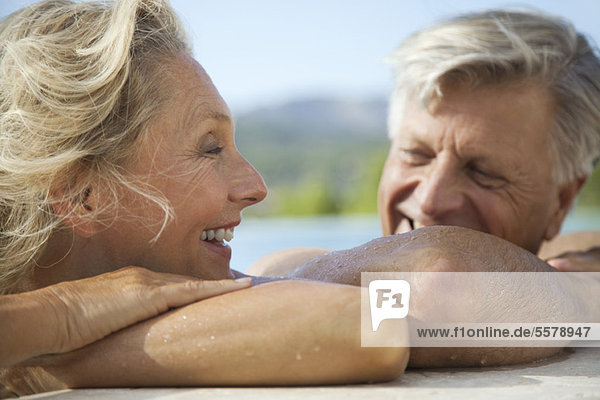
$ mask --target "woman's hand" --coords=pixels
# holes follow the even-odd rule
[[[361,347],[361,288],[307,281],[281,280],[197,302],[128,327],[90,345],[69,353],[33,359],[24,366],[16,366],[0,371],[0,385],[19,395],[81,387],[211,386],[302,385],[378,382],[394,379],[404,371],[409,355],[408,348]],[[408,333],[404,320],[392,320],[387,327],[401,338],[407,338]]]
[[[550,258],[546,262],[553,267],[561,271],[570,272],[600,272],[600,246],[594,246],[585,251],[571,251],[563,253],[556,257]]]
[[[153,272],[143,268],[127,267],[116,271],[77,281],[64,282],[33,291],[0,297],[0,320],[12,322],[0,326],[0,366],[5,366],[43,354],[68,352],[98,340],[116,331],[169,310],[210,297],[251,286],[249,277],[237,280],[205,281],[183,276]]]

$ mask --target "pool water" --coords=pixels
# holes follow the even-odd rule
[[[230,245],[233,251],[231,264],[232,268],[243,271],[253,262],[259,258],[274,251],[294,247],[320,247],[335,250],[345,249],[357,246],[381,235],[378,215],[338,215],[332,216],[257,218],[244,218],[241,225],[235,229],[235,236]],[[600,209],[577,209],[568,216],[561,232],[569,232],[585,230],[600,230]]]

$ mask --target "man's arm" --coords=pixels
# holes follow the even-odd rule
[[[350,383],[391,380],[402,373],[408,360],[408,348],[360,348],[360,289],[344,285],[289,280],[269,283],[211,298],[176,310],[123,330],[84,348],[68,354],[39,360],[27,367],[16,367],[5,370],[2,379],[5,386],[20,394],[71,387],[226,385],[289,385]],[[406,334],[403,322],[398,320],[394,334]]]
[[[356,285],[360,285],[360,272],[437,272],[520,272],[557,272],[534,255],[500,238],[464,228],[436,226],[419,229],[405,234],[383,237],[352,249],[322,255],[298,268],[291,276],[295,277]],[[409,366],[418,367],[453,367],[503,365],[534,361],[551,356],[559,352],[561,348],[413,348],[411,352]],[[509,322],[526,321],[530,315],[555,315],[558,311],[577,319],[570,311],[579,310],[581,317],[597,320],[598,316],[577,297],[583,295],[588,300],[589,293],[572,293],[559,302],[564,310],[548,309],[548,300],[557,294],[540,283],[539,287],[529,287],[530,293],[537,293],[536,301],[516,305],[498,304],[500,314],[514,318]],[[477,314],[479,303],[475,299],[469,307],[473,307],[472,314]],[[411,314],[419,319],[419,310],[411,307]],[[419,287],[422,296],[427,296],[427,289]],[[597,287],[593,291],[598,292],[598,282],[589,282]],[[444,287],[431,282],[431,287]],[[448,310],[450,319],[455,310]],[[479,288],[473,287],[472,294]]]
[[[544,242],[538,254],[540,259],[548,261],[551,266],[562,270],[600,272],[600,231],[588,231],[584,232],[578,232],[561,235],[550,241]],[[329,249],[301,247],[281,250],[266,255],[254,262],[245,272],[251,275],[264,276],[289,276],[294,270],[312,259],[331,251]]]
[[[288,276],[298,267],[306,263],[314,258],[331,251],[323,248],[303,247],[295,247],[281,250],[270,253],[257,260],[246,269],[245,273],[257,276]]]

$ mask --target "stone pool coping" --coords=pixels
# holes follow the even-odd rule
[[[391,382],[379,384],[305,387],[213,388],[188,388],[86,389],[68,390],[23,397],[22,399],[68,400],[77,399],[100,399],[123,400],[137,399],[182,400],[202,398],[219,399],[339,399],[348,400],[369,398],[386,399],[439,399],[450,400],[467,398],[471,400],[495,398],[512,399],[534,399],[538,398],[551,399],[577,398],[590,399],[600,399],[600,347],[567,349],[564,354],[544,362],[507,367],[468,369],[409,370],[402,376]]]

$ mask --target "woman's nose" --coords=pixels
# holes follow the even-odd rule
[[[267,189],[264,181],[261,175],[256,170],[243,156],[239,155],[239,163],[237,163],[231,183],[229,195],[229,200],[238,203],[243,203],[243,207],[246,207],[264,200],[267,194]]]

